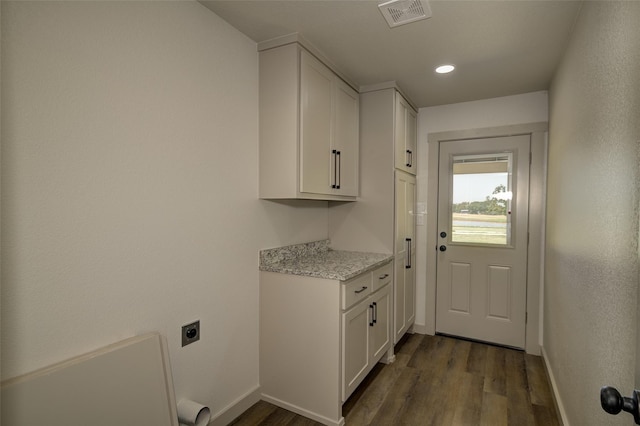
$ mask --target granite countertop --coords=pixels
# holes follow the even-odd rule
[[[260,270],[265,271],[344,281],[380,266],[392,260],[393,256],[389,254],[335,250],[329,248],[329,240],[313,242],[260,251]]]

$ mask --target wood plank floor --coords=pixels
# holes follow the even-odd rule
[[[378,364],[360,386],[343,406],[343,414],[347,426],[368,425],[422,425],[445,426],[449,425],[490,426],[512,425],[517,426],[560,426],[541,358],[516,350],[442,336],[430,336],[414,334],[405,336],[395,347],[396,361],[388,365]],[[266,425],[315,426],[321,424],[265,402],[260,401],[231,423],[235,426]]]

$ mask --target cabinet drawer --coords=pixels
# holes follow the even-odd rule
[[[392,274],[392,262],[390,262],[378,268],[373,271],[371,280],[372,288],[372,292],[374,292],[391,282]]]
[[[347,309],[354,304],[366,298],[371,292],[371,273],[369,272],[352,279],[342,284],[342,308],[343,310]]]

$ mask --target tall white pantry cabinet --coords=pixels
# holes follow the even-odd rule
[[[394,315],[393,328],[396,344],[415,322],[416,260],[415,223],[417,154],[416,150],[417,128],[417,112],[392,82],[360,89],[360,194],[356,203],[329,203],[329,237],[334,247],[347,250],[394,253]]]

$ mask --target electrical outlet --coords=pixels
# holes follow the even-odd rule
[[[182,326],[182,347],[183,347],[199,340],[200,338],[200,324],[199,320],[194,322],[187,325]]]

